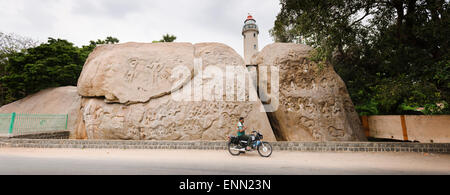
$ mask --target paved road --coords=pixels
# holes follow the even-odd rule
[[[443,174],[450,175],[450,155],[439,154],[407,153],[322,153],[300,152],[283,152],[275,151],[271,158],[260,158],[257,153],[246,154],[238,157],[231,156],[225,151],[170,150],[122,150],[100,149],[32,149],[10,148],[0,148],[0,174],[50,174],[62,175],[99,174],[106,175],[110,174],[153,175],[191,174],[236,175],[254,174],[258,175],[291,174],[299,175],[334,174]]]

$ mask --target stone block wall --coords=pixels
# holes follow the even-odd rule
[[[99,140],[56,140],[58,139],[48,140],[20,139],[4,139],[0,141],[0,147],[39,148],[58,148],[93,149],[157,149],[170,150],[174,149],[187,150],[227,150],[227,142],[223,141],[121,141]],[[274,151],[289,151],[312,152],[412,152],[435,153],[450,153],[450,143],[422,143],[400,142],[391,143],[385,142],[304,142],[271,142]]]
[[[385,116],[374,116],[362,117],[363,123],[365,127],[366,133],[369,137],[400,140],[409,141],[417,141],[423,143],[450,143],[450,115],[438,115],[434,116],[414,115],[407,115],[403,116],[397,115],[387,115]]]

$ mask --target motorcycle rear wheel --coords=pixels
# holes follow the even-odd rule
[[[228,144],[228,150],[231,155],[235,156],[239,156],[241,153],[241,151],[236,150],[232,150],[238,147],[237,146],[239,145],[235,144],[234,144],[230,142]]]

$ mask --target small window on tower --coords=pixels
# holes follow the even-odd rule
[[[257,46],[255,44],[254,47],[255,51],[257,48]]]
[[[256,33],[254,33],[254,37],[256,37]]]

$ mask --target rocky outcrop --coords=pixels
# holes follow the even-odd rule
[[[14,112],[22,114],[69,114],[68,123],[68,130],[73,132],[76,128],[76,121],[78,113],[81,103],[81,96],[79,96],[77,92],[77,87],[69,86],[65,87],[53,88],[44,90],[20,100],[4,106],[0,108],[0,113],[12,113]]]
[[[272,131],[266,114],[260,110],[262,105],[258,98],[254,101],[241,101],[235,97],[231,100],[214,88],[207,88],[212,81],[225,81],[220,72],[226,73],[226,66],[232,66],[244,68],[244,63],[241,57],[232,49],[224,44],[214,43],[203,43],[195,45],[184,43],[145,44],[131,43],[126,44],[108,45],[97,47],[89,57],[84,67],[78,83],[79,93],[83,96],[76,133],[78,139],[115,139],[138,140],[224,140],[229,134],[235,134],[237,124],[239,117],[245,117],[248,128],[262,131],[267,141],[275,141],[275,137]],[[172,72],[180,65],[192,74],[186,77],[173,77]],[[249,87],[246,96],[247,100],[252,96],[256,96],[256,89]],[[223,87],[222,91],[232,88],[237,89],[241,87],[234,83]],[[188,91],[187,95],[180,99],[174,98],[174,94]],[[197,69],[194,68],[194,61],[200,62],[201,66]],[[195,92],[198,88],[202,89],[199,94]],[[205,97],[215,97],[211,100]],[[196,81],[201,81],[199,85]]]
[[[266,81],[269,87],[266,94],[263,85],[260,89],[265,108],[258,97],[243,60],[233,49],[221,43],[202,43],[193,45],[189,43],[126,43],[120,44],[98,46],[90,55],[84,66],[77,87],[64,87],[45,90],[26,98],[0,108],[0,113],[69,114],[68,128],[72,131],[71,138],[84,139],[159,140],[224,140],[228,135],[235,134],[238,117],[245,117],[249,131],[258,130],[263,133],[267,141],[315,141],[349,141],[366,140],[358,117],[343,81],[335,72],[331,65],[314,63],[309,58],[312,48],[299,44],[271,44],[253,57],[252,62],[261,70],[266,66],[269,71],[267,79],[263,74],[259,74],[260,83]],[[279,85],[271,86],[272,78],[275,74],[271,70],[271,66],[277,67],[279,74]],[[279,95],[272,93],[279,87]],[[275,111],[266,113],[263,108]]]
[[[170,94],[174,81],[170,78],[173,68],[181,65],[193,72],[194,52],[194,46],[189,43],[127,43],[125,44],[116,44],[99,46],[91,53],[84,66],[78,82],[78,90],[80,95],[84,97],[104,97],[108,102],[123,103],[141,103],[146,102],[153,98],[157,98],[165,95]],[[186,78],[187,81],[192,78]]]
[[[268,113],[273,129],[279,140],[294,141],[347,141],[366,140],[362,128],[358,115],[350,98],[345,84],[342,79],[338,76],[331,65],[314,63],[309,59],[309,55],[312,48],[305,45],[297,44],[290,44],[277,43],[266,46],[252,61],[253,64],[257,64],[259,68],[266,66],[274,66],[278,67],[280,80],[279,81],[279,96],[272,96],[269,92],[270,101],[279,101],[278,109],[274,112]],[[268,85],[270,86],[271,79],[267,79]]]

